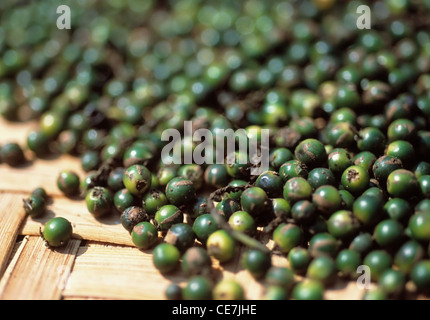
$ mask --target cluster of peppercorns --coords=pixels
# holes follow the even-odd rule
[[[325,289],[338,277],[356,279],[358,266],[367,265],[378,288],[366,292],[365,299],[402,298],[408,281],[414,283],[416,292],[428,292],[430,288],[430,117],[430,33],[425,27],[429,1],[404,0],[352,1],[339,4],[328,0],[270,1],[247,0],[242,2],[181,0],[160,5],[154,1],[112,0],[105,3],[79,3],[72,9],[75,19],[69,32],[47,25],[54,1],[13,8],[8,1],[3,1],[0,32],[0,112],[8,120],[40,119],[40,128],[27,136],[27,148],[40,158],[50,153],[69,153],[80,157],[83,170],[89,174],[83,179],[71,171],[62,171],[57,179],[58,188],[68,196],[84,196],[88,211],[98,219],[116,210],[121,213],[120,223],[130,232],[133,243],[140,249],[152,249],[154,266],[164,274],[180,268],[190,279],[183,289],[175,284],[167,288],[166,297],[176,299],[245,298],[243,287],[232,279],[214,283],[211,257],[223,264],[233,259],[241,246],[246,248],[241,259],[242,265],[252,276],[266,283],[265,299],[322,299]],[[205,128],[216,134],[217,130],[243,128],[249,140],[256,131],[258,140],[262,129],[270,129],[270,169],[257,177],[251,175],[248,154],[236,150],[234,164],[203,164],[165,165],[159,153],[166,143],[160,138],[165,129],[182,129],[186,120],[192,120],[194,129]],[[2,146],[1,159],[12,166],[26,161],[21,147],[14,142]],[[372,14],[372,30],[359,30],[356,25],[357,7],[362,4],[370,5]],[[44,202],[30,198],[23,203],[26,210],[37,213]],[[272,254],[286,255],[289,264],[280,268],[271,265]],[[195,142],[184,138],[179,142],[182,153],[195,149]],[[36,21],[40,27],[29,28],[28,33],[11,27],[18,18],[24,28]],[[269,250],[260,240],[271,234],[275,249]],[[32,8],[40,14],[30,15]]]

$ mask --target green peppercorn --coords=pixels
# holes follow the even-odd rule
[[[357,269],[361,263],[361,258],[360,253],[351,249],[342,249],[338,254],[336,258],[336,266],[338,270],[342,273],[342,275],[353,279],[358,277],[357,276]]]
[[[46,191],[43,187],[36,187],[31,193],[32,196],[40,197],[46,201],[47,201],[49,197]]]
[[[204,181],[208,184],[214,187],[219,188],[223,187],[227,184],[230,179],[230,177],[225,166],[226,165],[218,164],[210,164],[206,169],[204,172]]]
[[[187,179],[193,182],[193,184],[196,190],[198,190],[203,186],[204,178],[204,172],[202,166],[195,164],[188,164],[181,166],[178,170],[178,175]],[[221,165],[220,166],[225,170],[225,166]],[[225,171],[225,177],[228,177],[227,173]]]
[[[295,203],[294,203],[291,209],[291,215],[295,222],[302,225],[307,225],[311,224],[317,219],[318,215],[316,210],[316,206],[311,202],[307,200],[302,200]]]
[[[296,300],[322,300],[324,297],[324,288],[322,284],[318,281],[316,280],[306,279],[296,284],[292,292],[292,298]]]
[[[430,198],[430,175],[424,175],[418,178],[418,182],[422,196],[426,198]]]
[[[407,221],[412,213],[413,208],[412,208],[407,200],[400,198],[392,198],[386,202],[383,209],[384,209],[385,213],[392,219],[402,222]]]
[[[339,242],[331,234],[327,233],[320,233],[313,236],[310,240],[308,249],[311,256],[315,257],[323,255],[327,255],[333,257],[336,255],[339,248]]]
[[[380,184],[385,185],[388,177],[392,172],[398,169],[402,169],[402,163],[400,159],[390,156],[386,155],[377,159],[374,163],[372,168],[374,176],[378,181]]]
[[[264,296],[261,298],[264,300],[287,300],[287,294],[285,290],[279,286],[275,285],[267,285],[269,286],[265,287]]]
[[[7,143],[1,148],[0,152],[0,156],[3,162],[4,162],[11,166],[18,166],[24,163],[26,159],[22,149],[17,143]]]
[[[168,285],[164,293],[167,300],[182,300],[182,288],[178,285],[174,283],[172,283]]]
[[[244,290],[241,284],[240,284],[236,281],[232,279],[224,279],[222,280],[216,284],[213,290],[213,299],[216,300],[244,300],[245,296]]]
[[[430,199],[424,199],[422,200],[416,204],[414,208],[416,212],[423,212],[430,211]]]
[[[125,188],[123,188],[115,193],[113,199],[113,203],[115,207],[118,211],[122,213],[124,210],[130,207],[135,206],[137,202],[135,197]]]
[[[123,178],[123,184],[133,195],[137,196],[141,196],[145,194],[150,188],[152,179],[150,171],[143,165],[136,164],[127,168],[124,173]]]
[[[238,201],[227,198],[222,200],[216,205],[216,209],[219,215],[223,217],[227,220],[229,219],[234,212],[241,210],[241,206],[239,202]]]
[[[174,246],[170,244],[166,243],[161,243],[154,248],[152,254],[153,254],[152,258],[154,266],[163,274],[171,272],[178,266],[180,258],[180,253],[178,249]]]
[[[349,167],[353,164],[352,161],[350,153],[345,149],[340,148],[336,148],[331,151],[328,155],[328,166],[331,171],[336,175],[340,175]]]
[[[170,203],[177,206],[188,205],[192,202],[196,200],[196,192],[192,181],[182,177],[176,177],[169,181],[166,187],[165,194],[167,198]]]
[[[202,276],[194,276],[188,280],[187,284],[183,290],[183,296],[184,300],[209,300],[213,298],[212,291],[212,285],[211,281],[207,278]]]
[[[188,276],[201,275],[209,275],[211,268],[212,263],[210,258],[206,250],[200,247],[189,247],[185,252],[182,257],[181,268],[184,273]]]
[[[410,231],[412,238],[413,238],[419,241],[426,241],[430,240],[430,211],[426,211],[422,212],[418,212],[411,216],[409,220],[408,227]]]
[[[371,225],[376,223],[381,220],[382,216],[382,201],[378,198],[374,196],[370,195],[362,195],[354,201],[352,210],[355,216],[359,221],[365,225]]]
[[[330,169],[324,168],[314,168],[314,169],[310,171],[308,175],[307,180],[313,189],[316,189],[324,185],[335,185],[336,181],[335,177],[333,173]]]
[[[422,176],[426,175],[430,175],[430,163],[429,163],[425,161],[419,161],[415,166],[413,170],[414,173],[417,178],[419,178]]]
[[[147,221],[143,221],[136,224],[133,228],[131,232],[131,237],[132,241],[137,248],[142,249],[148,249],[155,245],[158,239],[158,234],[156,229],[154,225]]]
[[[64,123],[64,116],[59,112],[49,111],[44,113],[40,120],[40,124],[41,132],[43,132],[48,138],[52,138],[57,136],[61,131],[63,129]]]
[[[278,174],[277,172],[273,171],[267,171],[260,174],[255,182],[255,187],[258,187],[264,190],[269,198],[274,198],[282,195],[283,180],[282,179]]]
[[[354,194],[360,194],[368,187],[369,181],[369,175],[366,169],[360,166],[355,165],[347,168],[343,173],[341,178],[341,182],[344,188],[348,191]]]
[[[166,186],[170,180],[176,177],[177,177],[177,167],[167,166],[165,167],[161,167],[158,172],[157,175],[158,181],[161,187],[162,186]]]
[[[308,173],[300,162],[296,160],[290,160],[280,166],[279,170],[279,174],[283,181],[286,182],[292,178],[297,177],[306,177]]]
[[[187,224],[183,223],[178,223],[171,226],[167,232],[166,237],[165,235],[164,241],[173,245],[177,247],[180,252],[183,252],[189,248],[194,244],[195,240],[195,235],[193,230],[191,226]]]
[[[312,258],[310,255],[309,251],[304,248],[300,247],[293,247],[289,252],[287,256],[290,268],[295,272],[298,273],[302,273],[306,271],[309,264]]]
[[[80,187],[80,179],[78,175],[74,172],[67,170],[65,170],[60,172],[57,178],[57,187],[67,196],[73,196],[79,193]]]
[[[111,212],[113,205],[113,198],[109,190],[103,187],[94,187],[87,192],[85,199],[88,211],[96,218],[99,218],[108,214]]]
[[[232,191],[225,194],[225,197],[229,198],[233,200],[239,200],[243,191],[244,190],[239,189],[238,191]],[[229,184],[228,182],[228,187],[232,187],[234,188],[239,187],[237,188],[245,187],[247,183],[246,181],[242,180],[232,180]]]
[[[325,163],[327,159],[326,151],[324,145],[320,141],[310,138],[312,139],[306,139],[299,143],[295,150],[295,155],[298,161],[302,162],[304,164],[309,168],[313,168]]]
[[[333,282],[336,271],[336,265],[334,261],[331,257],[325,256],[320,256],[313,259],[310,263],[307,270],[306,276],[310,279],[315,280],[327,285]]]
[[[366,233],[361,233],[359,234],[350,242],[349,249],[357,252],[361,255],[367,254],[372,248],[373,244],[373,240],[371,234],[364,232]]]
[[[333,213],[330,217],[327,222],[328,232],[336,238],[345,239],[343,238],[348,238],[355,235],[358,230],[360,226],[358,221],[355,217],[351,211],[345,210],[341,210]]]
[[[259,279],[265,276],[267,271],[271,266],[271,259],[270,255],[266,253],[259,250],[254,249],[250,249],[245,252],[242,256],[241,262],[243,266],[254,278]]]
[[[375,154],[369,151],[362,151],[354,156],[352,160],[353,160],[354,165],[363,167],[364,168],[369,172],[371,171],[373,165],[377,158],[376,158]]]
[[[362,151],[369,151],[376,154],[379,154],[383,152],[383,148],[385,144],[386,139],[384,134],[378,128],[372,127],[362,128],[358,133],[359,138],[357,144],[358,149]]]
[[[251,216],[256,217],[263,214],[270,204],[269,199],[266,193],[262,188],[256,187],[251,187],[242,192],[241,199],[240,203],[241,203],[242,210],[248,212]]]
[[[381,221],[375,228],[374,231],[374,238],[376,242],[381,247],[389,247],[395,245],[401,241],[403,234],[403,226],[396,220],[390,219]]]
[[[279,169],[282,165],[288,161],[293,160],[294,156],[292,152],[289,149],[285,148],[275,148],[270,154],[270,164],[275,170],[279,170]]]
[[[82,169],[86,172],[89,172],[97,169],[99,166],[101,162],[100,156],[98,152],[91,150],[90,150],[81,155],[81,165]]]
[[[45,156],[48,153],[49,149],[49,140],[48,138],[43,132],[39,131],[32,131],[28,134],[26,144],[27,142],[27,147],[39,157]]]
[[[155,215],[156,212],[163,206],[168,204],[168,202],[167,198],[163,192],[156,189],[152,189],[143,196],[142,201],[142,208],[150,215]]]
[[[234,161],[231,162],[231,164],[228,160],[225,166],[226,166],[227,173],[232,177],[236,179],[241,179],[247,177],[249,174],[247,168],[248,170],[248,155],[245,153],[236,151],[234,154]]]
[[[329,215],[336,211],[340,208],[342,203],[342,199],[340,194],[337,189],[333,186],[328,185],[324,185],[317,188],[312,195],[312,201],[314,205],[315,205],[319,212],[323,213],[325,215]]]
[[[394,197],[398,197],[407,199],[417,194],[419,189],[419,184],[417,179],[411,171],[403,169],[397,169],[389,174],[387,181],[387,190],[390,195]]]
[[[41,216],[46,210],[46,202],[44,198],[33,194],[28,197],[29,198],[23,199],[23,206],[26,213],[27,214],[33,218],[36,218]]]
[[[378,287],[372,289],[366,290],[363,296],[363,300],[386,300],[387,298],[387,296],[385,292],[382,288]]]
[[[430,289],[430,260],[420,260],[422,261],[417,262],[412,269],[410,275],[410,277],[412,281],[418,289],[422,292],[428,292]]]
[[[413,240],[409,240],[402,245],[395,254],[394,263],[398,268],[402,272],[405,274],[409,274],[415,264],[423,258],[425,253],[423,247],[417,241]]]
[[[387,130],[387,136],[389,140],[390,141],[403,140],[410,141],[414,139],[416,135],[416,128],[414,122],[408,119],[397,119],[390,123],[390,124]]]
[[[293,248],[301,244],[303,240],[303,232],[301,228],[294,224],[290,224],[282,223],[274,230],[273,235],[273,240],[281,252],[287,253]]]
[[[256,224],[254,219],[250,214],[245,211],[237,211],[231,215],[228,220],[229,225],[235,230],[242,232],[246,234],[253,235],[256,231]]]
[[[285,199],[281,198],[276,198],[271,200],[272,202],[272,210],[275,216],[275,217],[279,218],[283,220],[287,219],[290,215],[291,207],[289,203]]]
[[[384,271],[391,268],[392,264],[392,258],[389,253],[383,250],[373,250],[366,255],[362,263],[370,268],[370,275],[372,280],[379,280]]]
[[[129,148],[125,149],[123,156],[123,163],[124,167],[130,167],[134,165],[141,165],[145,163],[150,160],[153,156],[153,150],[146,141],[142,141],[138,140],[132,144]]]
[[[269,285],[271,286],[275,286],[281,288],[284,292],[288,292],[293,286],[295,282],[294,275],[294,273],[289,269],[285,267],[281,267],[273,266],[267,270],[265,278],[265,282]]]
[[[354,197],[349,191],[345,190],[340,190],[338,191],[341,198],[341,209],[350,210],[351,210],[355,199]]]
[[[300,177],[295,177],[297,178],[292,178],[287,181],[284,186],[283,193],[284,198],[291,203],[293,203],[302,200],[307,200],[311,198],[312,194],[312,188],[308,181]]]
[[[387,155],[400,159],[404,167],[407,167],[411,165],[415,160],[416,154],[415,150],[413,146],[410,142],[402,140],[398,140],[391,142],[387,147],[385,153]]]
[[[109,187],[110,191],[115,192],[125,187],[123,183],[123,178],[125,170],[126,169],[122,167],[118,167],[111,171],[108,177],[107,182],[107,186]]]
[[[221,263],[226,262],[232,259],[236,252],[236,240],[225,230],[221,229],[215,231],[210,234],[207,240],[206,245],[209,255],[220,261]]]
[[[155,215],[154,219],[156,223],[156,226],[162,231],[166,231],[173,225],[177,223],[182,223],[183,221],[183,214],[181,210],[177,207],[169,204],[170,205],[165,205],[160,208],[155,214]]]
[[[197,238],[201,243],[206,244],[207,240],[212,233],[219,229],[219,227],[214,217],[210,214],[204,214],[198,217],[197,217],[193,224],[193,230],[195,233]]]
[[[49,220],[45,225],[43,230],[41,234],[47,245],[51,247],[57,247],[65,245],[69,240],[72,236],[73,230],[71,223],[66,219],[62,217],[56,217]]]

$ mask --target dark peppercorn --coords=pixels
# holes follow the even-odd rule
[[[145,210],[140,207],[135,206],[131,206],[131,207],[126,208],[122,213],[120,217],[120,221],[122,225],[127,231],[132,232],[134,226],[141,222],[150,220],[149,219],[148,215],[145,211]]]

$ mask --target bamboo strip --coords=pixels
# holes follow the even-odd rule
[[[19,226],[21,225],[26,216],[25,212],[22,207],[22,203],[21,199],[23,196],[1,193],[0,196],[0,277],[2,276],[17,238]]]
[[[185,277],[179,271],[171,275],[162,276],[153,265],[152,260],[151,250],[145,251],[141,251],[136,248],[112,245],[108,245],[89,243],[88,245],[79,249],[75,262],[75,264],[67,285],[63,293],[65,299],[79,298],[86,299],[90,298],[103,299],[149,299],[153,300],[164,299],[164,290],[172,281],[176,283],[181,283],[185,281]]]
[[[45,188],[49,195],[53,196],[56,195],[58,196],[62,195],[56,184],[56,180],[58,175],[61,170],[71,170],[77,173],[81,178],[85,178],[85,173],[82,171],[80,163],[78,159],[68,155],[64,155],[55,159],[48,160],[38,159],[33,160],[19,167],[11,167],[5,164],[0,165],[0,175],[3,179],[0,179],[0,190],[11,192],[24,192],[29,193],[34,189],[41,186]]]
[[[20,233],[24,235],[39,235],[39,230],[47,221],[55,216],[60,216],[66,218],[72,223],[73,229],[73,237],[77,239],[82,239],[96,241],[133,246],[130,235],[119,222],[120,214],[112,212],[109,216],[96,219],[89,213],[83,200],[72,200],[62,197],[56,197],[48,207],[47,213],[40,218],[34,219],[28,218],[23,224]]]
[[[7,272],[0,285],[1,289],[0,296],[1,300],[52,300],[61,298],[61,294],[65,287],[76,255],[80,244],[80,240],[70,240],[66,246],[54,250],[46,247],[43,240],[39,237],[29,237],[20,250],[18,258],[12,263],[13,269]]]

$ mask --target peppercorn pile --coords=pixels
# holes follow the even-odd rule
[[[324,299],[324,291],[338,277],[355,280],[360,276],[359,267],[364,265],[375,287],[364,294],[365,299],[403,298],[406,291],[427,294],[430,290],[430,30],[428,20],[430,1],[396,0],[334,2],[329,0],[277,1],[272,0],[222,1],[181,0],[164,2],[132,0],[76,1],[71,4],[71,30],[56,28],[56,0],[29,2],[2,1],[0,5],[0,113],[9,121],[39,121],[39,128],[28,135],[26,146],[11,142],[1,146],[2,165],[18,166],[26,162],[27,150],[42,158],[52,154],[70,154],[80,157],[85,178],[64,169],[57,178],[57,186],[66,196],[84,198],[89,213],[97,220],[109,214],[121,214],[120,220],[138,249],[152,250],[154,266],[163,274],[180,269],[190,279],[184,287],[173,284],[165,290],[167,299],[244,299],[246,290],[235,280],[217,279],[212,269],[212,258],[224,263],[232,260],[241,247],[243,268],[266,286],[265,299]],[[262,129],[270,129],[270,169],[257,176],[250,175],[251,163],[247,153],[236,149],[234,164],[167,164],[160,152],[167,143],[160,138],[165,129],[183,130],[184,121],[192,121],[194,130],[204,128],[216,135],[217,130],[244,128],[248,139],[262,139]],[[50,246],[64,245],[72,233],[70,223],[59,218],[49,222],[41,234]],[[31,218],[43,215],[47,196],[43,189],[36,189],[22,205]],[[371,30],[357,28],[357,6],[364,4],[370,6]],[[182,155],[195,149],[198,143],[185,137],[179,142]],[[286,255],[287,266],[272,266],[271,255]],[[273,246],[265,246],[268,236]]]

